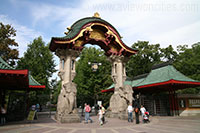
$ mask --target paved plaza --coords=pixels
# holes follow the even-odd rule
[[[114,118],[106,118],[106,122],[105,125],[101,126],[99,125],[98,118],[97,116],[93,116],[90,118],[92,118],[94,122],[92,123],[84,124],[84,122],[80,123],[76,123],[64,124],[58,123],[54,120],[52,115],[50,119],[48,116],[42,116],[37,120],[36,120],[31,123],[23,122],[9,123],[6,125],[0,127],[0,133],[200,133],[200,117],[190,117],[192,116],[186,117],[157,117],[159,116],[150,117],[151,122],[147,124],[139,123],[141,124],[135,124],[135,120],[133,123],[129,123],[125,120],[121,120]]]

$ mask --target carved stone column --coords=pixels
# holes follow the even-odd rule
[[[113,115],[114,114],[118,116],[116,117],[122,117],[118,115],[126,111],[128,104],[128,103],[132,103],[133,97],[132,99],[133,90],[132,92],[132,87],[129,85],[124,85],[124,81],[126,80],[126,72],[125,65],[128,60],[128,58],[123,56],[113,56],[113,55],[109,58],[112,63],[112,76],[111,74],[114,84],[115,84],[115,88],[114,93],[111,97],[110,102],[110,109]],[[115,117],[114,115],[113,117]]]
[[[76,84],[73,82],[72,81],[74,78],[76,74],[75,69],[75,60],[79,53],[79,52],[74,50],[68,49],[58,49],[56,50],[56,54],[60,59],[60,64],[59,71],[58,75],[60,76],[62,82],[62,86],[61,91],[58,98],[57,106],[56,119],[61,122],[63,123],[74,122],[80,122],[80,118],[77,113],[76,106],[76,92],[77,94]]]

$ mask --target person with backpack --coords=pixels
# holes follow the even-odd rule
[[[134,109],[136,121],[136,124],[139,124],[139,110],[140,110],[139,106],[140,108],[139,103],[139,95],[136,95],[136,98],[134,102]]]
[[[92,124],[93,120],[90,118],[89,114],[90,116],[89,112],[90,114],[91,108],[88,104],[87,106],[87,103],[85,103],[85,109],[84,107],[85,115],[85,123],[89,123],[88,122],[89,119]]]

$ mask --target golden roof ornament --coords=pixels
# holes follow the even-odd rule
[[[70,32],[71,28],[72,27],[67,27],[67,31],[68,29]]]
[[[97,12],[95,12],[93,17],[100,18],[101,18],[99,13]]]
[[[69,30],[63,33],[67,35],[71,29],[71,27],[67,27],[67,30]]]

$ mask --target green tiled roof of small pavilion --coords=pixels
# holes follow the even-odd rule
[[[152,70],[144,80],[140,83],[132,87],[136,87],[146,85],[158,83],[165,82],[171,80],[181,81],[192,82],[200,82],[195,80],[194,80],[188,77],[187,77],[174,68],[172,65],[169,65],[155,69]]]
[[[7,63],[0,57],[0,69],[14,70],[17,70],[13,67],[12,67]],[[29,85],[38,86],[42,85],[38,83],[31,75],[32,74],[27,75],[29,76]]]
[[[71,29],[67,35],[63,37],[52,37],[54,38],[62,40],[69,40],[76,36],[84,25],[88,23],[97,22],[103,23],[108,25],[112,27],[117,33],[120,37],[120,34],[118,32],[111,24],[104,20],[100,18],[94,17],[87,17],[82,19],[81,19],[75,22],[71,27]]]
[[[126,81],[125,80],[124,85],[132,85],[132,81]],[[110,89],[114,87],[114,84],[113,84],[106,89]]]
[[[132,86],[133,87],[139,87],[143,86],[148,85],[159,83],[160,83],[172,80],[179,81],[190,82],[200,83],[200,82],[192,79],[184,75],[173,67],[173,65],[169,64],[158,68],[154,69],[148,74],[143,75],[141,78],[130,81],[125,81],[124,83],[125,85],[128,84]],[[111,85],[111,86],[104,90],[106,93],[106,90],[110,90],[110,89],[114,88],[114,84]]]
[[[36,86],[40,86],[41,84],[36,81],[31,75],[30,73],[29,75],[29,85]]]
[[[12,67],[7,63],[0,57],[0,69],[8,69],[13,70],[16,69]]]

